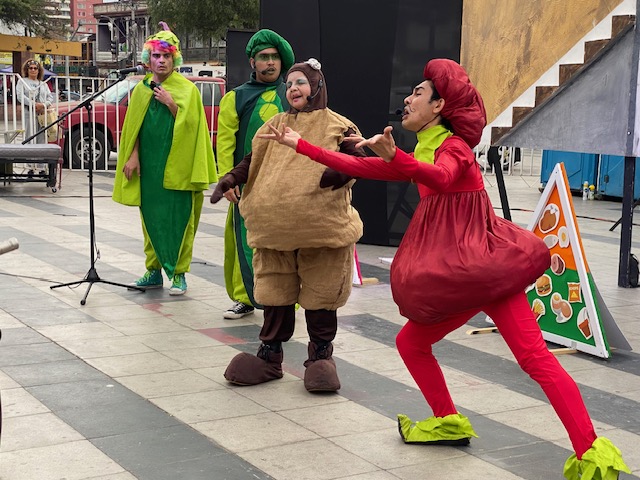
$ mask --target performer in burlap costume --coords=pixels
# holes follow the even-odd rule
[[[247,242],[254,249],[255,297],[264,307],[264,323],[260,335],[261,344],[257,356],[242,352],[232,359],[224,375],[229,382],[242,385],[253,385],[282,377],[283,343],[289,340],[294,332],[296,303],[303,307],[310,339],[305,374],[305,387],[310,391],[337,391],[340,385],[332,355],[334,338],[337,330],[337,309],[345,304],[351,291],[354,245],[362,234],[362,223],[357,212],[351,205],[352,178],[326,168],[279,144],[258,138],[258,134],[270,132],[265,124],[253,140],[251,155],[220,181],[213,195],[218,199],[224,195],[233,200],[233,186],[246,183],[239,206],[247,228]],[[287,99],[291,107],[288,112],[276,115],[270,122],[277,127],[285,124],[305,132],[305,136],[328,149],[364,155],[362,151],[343,141],[346,135],[359,134],[357,127],[351,121],[327,108],[326,83],[317,60],[311,59],[307,62],[295,64],[287,74]]]

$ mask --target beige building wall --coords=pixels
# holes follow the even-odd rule
[[[461,46],[461,63],[466,68],[473,83],[478,87],[484,100],[489,123],[493,120],[550,68],[598,23],[620,4],[622,0],[466,0],[463,4],[463,16]]]

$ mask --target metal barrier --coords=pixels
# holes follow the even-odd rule
[[[91,118],[87,117],[87,111],[84,107],[72,113],[58,125],[58,143],[64,150],[64,168],[87,170],[89,161],[88,154],[90,142],[93,142],[93,170],[98,171],[115,170],[122,126],[132,90],[142,77],[131,76],[92,101]],[[21,142],[25,137],[25,132],[37,130],[36,114],[24,115],[29,108],[16,101],[13,94],[22,77],[18,74],[1,74],[0,107],[0,133],[4,134],[4,143]],[[58,117],[70,110],[83,100],[118,80],[113,77],[75,77],[55,76],[48,79],[47,84],[54,95],[54,102],[51,107]],[[224,84],[204,81],[195,81],[207,111],[212,143],[215,144],[216,128],[216,116],[215,111],[223,91]],[[25,125],[25,118],[30,118],[32,125]]]
[[[542,159],[542,150],[534,149],[517,149],[513,147],[497,147],[500,160],[504,174],[510,176],[528,176],[540,178]],[[490,145],[479,145],[474,148],[476,159],[480,165],[485,176],[491,175],[495,175],[493,168],[488,161],[488,154]]]

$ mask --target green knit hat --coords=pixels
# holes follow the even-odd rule
[[[280,55],[282,63],[282,72],[287,71],[293,65],[295,60],[293,50],[290,44],[281,36],[275,32],[268,29],[261,29],[252,36],[248,42],[245,50],[246,54],[249,58],[254,58],[257,53],[268,48],[276,48]]]

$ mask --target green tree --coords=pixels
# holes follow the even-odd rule
[[[0,20],[9,26],[23,26],[34,35],[44,35],[51,32],[49,22],[45,12],[45,8],[46,0],[0,0]]]
[[[225,36],[227,29],[257,29],[259,22],[259,0],[148,0],[148,5],[153,22],[165,21],[178,36],[188,35],[204,40],[210,39],[219,40]]]

